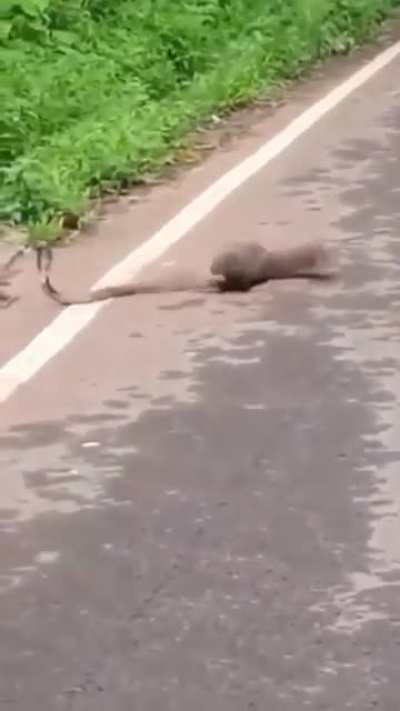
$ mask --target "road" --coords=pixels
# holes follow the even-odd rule
[[[22,711],[269,711],[398,709],[400,648],[400,469],[399,370],[400,64],[399,57],[314,125],[277,158],[230,195],[149,269],[167,269],[177,263],[203,269],[218,245],[247,236],[275,245],[321,236],[337,249],[341,275],[337,284],[275,283],[242,295],[178,295],[138,297],[108,304],[59,353],[1,404],[0,605],[0,708]],[[269,116],[261,109],[253,123],[203,163],[151,191],[139,204],[113,205],[94,238],[87,236],[57,259],[56,274],[83,288],[136,245],[141,244],[184,204],[352,71],[360,60],[338,61],[293,92],[291,101]],[[0,368],[60,313],[57,306],[43,299],[28,263],[15,285],[26,290],[16,309],[3,314]]]

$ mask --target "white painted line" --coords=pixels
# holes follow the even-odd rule
[[[0,403],[5,401],[20,385],[26,382],[31,378],[49,361],[55,356],[82,330],[88,325],[100,310],[105,302],[72,306],[65,309],[21,351],[0,369]]]
[[[181,239],[236,189],[282,152],[352,93],[363,85],[400,54],[400,40],[381,53],[297,117],[285,128],[268,141],[258,150],[225,174],[184,208],[147,241],[133,251],[95,284],[94,288],[112,283],[120,283],[132,278],[141,269],[154,261]],[[95,317],[107,302],[102,302],[86,305],[79,305],[67,308],[58,316],[34,339],[22,351],[0,368],[0,403],[11,396],[18,387],[30,379],[49,361],[67,346]]]

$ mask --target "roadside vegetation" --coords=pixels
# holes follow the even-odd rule
[[[382,20],[400,0],[0,0],[0,222],[27,228],[31,239],[56,239],[63,224],[74,225],[86,211],[92,197],[133,185],[171,161],[191,131],[214,114],[235,107],[301,74],[319,58],[348,51],[374,34]]]

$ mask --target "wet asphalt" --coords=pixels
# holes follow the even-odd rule
[[[200,711],[398,710],[400,694],[400,330],[400,241],[400,64],[398,60],[322,121],[275,162],[236,192],[166,257],[166,261],[203,264],[224,240],[249,233],[268,244],[324,236],[339,258],[339,282],[326,286],[298,281],[268,285],[245,295],[154,296],[110,304],[81,336],[2,407],[0,534],[0,708],[22,711]]]

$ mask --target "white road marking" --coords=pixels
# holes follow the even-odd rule
[[[185,207],[148,240],[134,250],[95,284],[93,288],[114,283],[120,283],[131,278],[143,268],[153,262],[180,240],[228,196],[277,156],[356,90],[363,85],[382,69],[400,55],[400,40],[381,53],[307,109],[259,149],[226,173],[207,189]],[[70,306],[59,315],[19,353],[8,361],[0,370],[0,402],[7,400],[19,386],[31,379],[40,369],[67,346],[95,317],[107,302]]]

